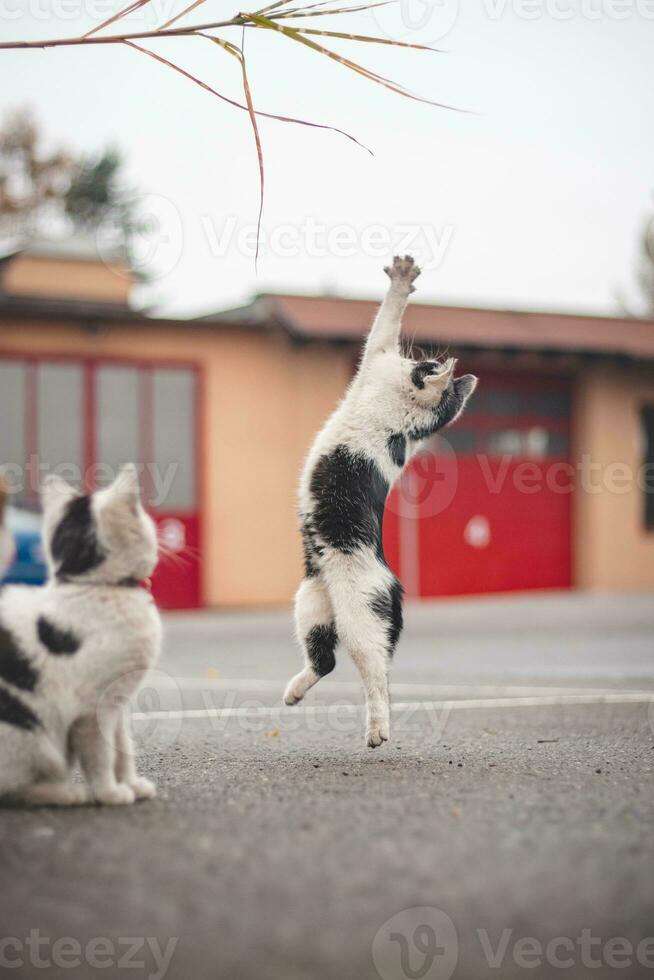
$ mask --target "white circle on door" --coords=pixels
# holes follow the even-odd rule
[[[472,547],[479,549],[485,548],[489,545],[491,538],[491,533],[490,524],[488,518],[482,515],[474,515],[468,522],[464,530],[464,540]]]
[[[170,518],[161,522],[159,526],[158,533],[159,539],[163,545],[176,554],[183,551],[186,545],[186,530],[184,524],[176,518]]]

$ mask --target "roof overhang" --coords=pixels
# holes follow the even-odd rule
[[[497,352],[516,356],[531,353],[549,357],[606,358],[628,362],[654,362],[654,321],[629,318],[444,306],[411,303],[405,313],[403,333],[406,339],[420,345],[458,351]],[[266,294],[257,297],[250,305],[201,318],[217,325],[241,321],[285,330],[297,343],[319,342],[360,344],[370,328],[379,305],[377,301],[331,297],[321,297],[285,294]]]

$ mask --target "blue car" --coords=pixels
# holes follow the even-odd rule
[[[8,527],[14,537],[16,552],[14,561],[3,580],[3,584],[17,584],[40,585],[45,581],[47,573],[43,553],[41,538],[41,518],[39,514],[24,510],[9,507],[7,518]]]

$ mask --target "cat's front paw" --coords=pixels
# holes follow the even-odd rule
[[[384,270],[395,287],[404,290],[408,293],[413,292],[415,288],[412,284],[421,273],[421,270],[411,255],[405,255],[403,258],[399,256],[394,257],[392,266],[385,267]]]
[[[145,800],[154,798],[157,792],[155,784],[146,778],[142,777],[138,777],[130,782],[130,786],[134,793],[136,800]]]
[[[99,804],[114,806],[134,804],[136,798],[134,790],[130,786],[125,783],[115,783],[117,784],[107,786],[99,787],[94,790],[93,795],[95,802]]]
[[[366,743],[369,748],[376,748],[380,746],[389,739],[389,730],[381,725],[370,725],[366,732]]]

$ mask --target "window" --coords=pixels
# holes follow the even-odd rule
[[[479,414],[487,416],[510,417],[515,417],[527,414],[527,396],[521,392],[509,389],[491,387],[486,389],[480,386],[480,390],[475,393],[472,408],[475,414]]]
[[[60,474],[78,487],[84,483],[84,449],[83,444],[84,430],[83,381],[82,368],[77,364],[55,363],[42,362],[38,367],[36,400],[37,410],[37,443],[39,459],[44,473],[51,472],[56,468]]]
[[[25,412],[26,390],[26,366],[19,362],[0,362],[0,470],[6,466],[6,472],[13,489],[17,491],[19,499],[27,495],[25,466],[26,460],[26,421]]]
[[[197,510],[196,429],[197,372],[192,368],[109,363],[97,365],[82,361],[41,359],[32,362],[0,358],[0,467],[15,493],[14,502],[32,507],[38,504],[38,487],[45,474],[55,469],[78,488],[95,481],[100,486],[106,485],[125,462],[134,462],[142,467],[141,480],[145,500],[159,511],[192,514]]]
[[[475,394],[470,410],[476,414],[481,414],[489,417],[508,418],[526,417],[559,420],[568,418],[570,411],[569,397],[566,391],[544,390],[524,391],[508,388],[492,386],[486,388],[482,386]]]
[[[430,438],[423,449],[435,455],[448,455],[452,451],[460,455],[470,455],[475,451],[476,441],[476,433],[474,429],[453,427],[441,431]]]
[[[191,370],[181,369],[158,368],[153,371],[153,412],[154,434],[153,438],[154,460],[160,480],[166,480],[164,498],[153,501],[159,510],[193,511],[196,502],[195,469],[194,462],[196,449],[195,444],[196,429],[195,406],[195,376]]]
[[[99,462],[107,467],[107,479],[113,478],[122,465],[128,462],[141,463],[140,430],[139,372],[136,367],[107,365],[99,367],[96,377],[97,414],[96,419],[97,443],[97,457]],[[100,478],[99,483],[107,482]]]
[[[522,455],[524,452],[524,434],[522,430],[506,428],[508,429],[499,429],[488,432],[486,440],[485,451],[491,455]]]
[[[486,432],[481,442],[482,450],[491,455],[510,455],[528,457],[534,459],[543,459],[554,456],[566,456],[569,450],[567,433],[547,429],[543,426],[534,426],[527,428],[490,429]]]
[[[641,424],[643,440],[643,479],[642,483],[644,495],[644,525],[647,530],[654,530],[654,406],[647,406],[641,410]]]
[[[528,412],[532,415],[552,419],[566,419],[570,413],[570,409],[569,398],[567,393],[556,391],[537,391],[529,394],[528,399]]]

